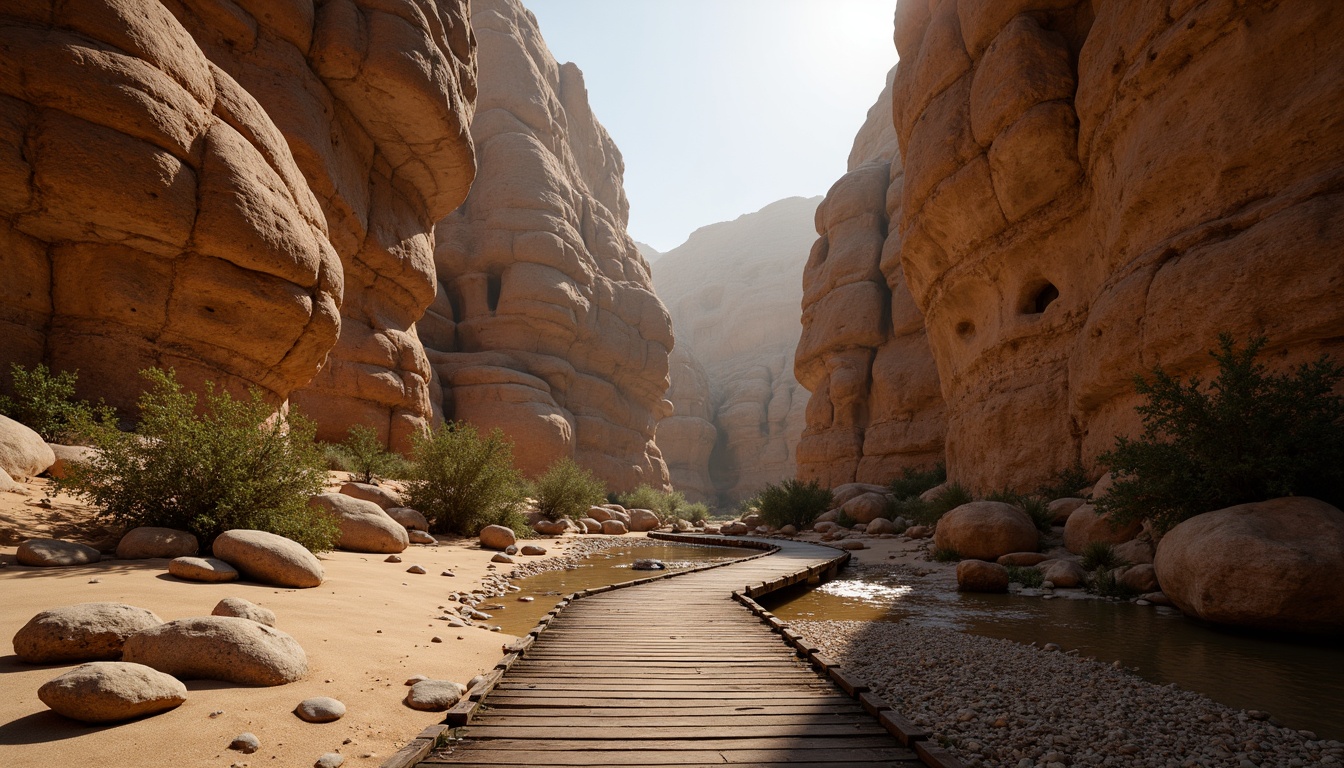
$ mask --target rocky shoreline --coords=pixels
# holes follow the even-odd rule
[[[1159,686],[1113,665],[1003,640],[899,623],[844,621],[795,621],[792,625],[867,684],[902,714],[930,730],[932,736],[972,766],[988,768],[1067,768],[1071,766],[1127,766],[1165,768],[1297,768],[1344,765],[1344,743],[1318,738],[1316,734],[1279,726],[1264,713],[1234,709],[1173,685]]]

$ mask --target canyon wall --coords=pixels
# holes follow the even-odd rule
[[[905,168],[893,229],[899,233],[899,267],[925,323],[948,411],[947,456],[951,476],[979,490],[1008,486],[1026,490],[1077,460],[1094,469],[1097,455],[1139,428],[1132,378],[1159,364],[1176,375],[1209,374],[1217,334],[1267,335],[1272,368],[1344,351],[1344,29],[1344,9],[1331,2],[1131,2],[1119,0],[900,0],[894,37],[902,60],[893,85],[894,123]],[[889,283],[898,265],[882,262]]]
[[[900,237],[890,230],[890,219],[899,214],[904,176],[892,119],[893,70],[855,140],[848,162],[848,172],[835,183],[816,212],[816,230],[820,237],[813,246],[803,274],[802,326],[795,363],[796,378],[812,393],[806,410],[806,428],[797,447],[797,472],[800,479],[815,479],[829,487],[851,482],[888,483],[901,469],[927,467],[942,461],[946,418],[938,377],[920,314],[908,289],[900,265]]]
[[[8,3],[0,14],[0,191],[0,269],[0,360],[80,370],[80,395],[130,407],[143,386],[138,370],[170,365],[190,387],[211,379],[236,392],[256,386],[278,402],[289,398],[320,421],[320,437],[339,439],[351,423],[368,423],[398,448],[432,417],[429,367],[413,325],[434,298],[431,226],[464,199],[474,174],[474,151],[467,129],[475,96],[475,50],[465,0],[344,0],[337,2],[226,0]]]
[[[718,433],[707,466],[719,504],[730,504],[755,494],[764,484],[795,476],[794,452],[803,428],[808,395],[793,376],[793,358],[799,335],[798,307],[802,297],[799,279],[815,234],[812,223],[819,198],[788,198],[730,221],[699,228],[680,246],[660,256],[653,266],[655,285],[671,314],[679,347],[685,347],[703,366],[709,385],[710,420]],[[696,384],[695,377],[673,378],[672,402],[704,399],[706,394],[682,389]],[[664,442],[660,424],[659,442],[675,464],[688,464],[682,442]]]
[[[620,492],[642,483],[666,488],[669,474],[654,439],[656,425],[673,407],[664,398],[669,382],[670,319],[652,288],[647,265],[627,231],[628,205],[622,186],[623,162],[615,144],[591,112],[581,71],[572,64],[559,65],[549,52],[532,15],[516,0],[473,0],[472,15],[480,63],[479,98],[471,130],[478,152],[477,181],[462,207],[438,223],[435,256],[439,280],[435,301],[418,327],[440,386],[435,393],[447,418],[467,420],[482,428],[501,427],[515,442],[515,461],[527,475],[537,475],[559,457],[570,456]]]
[[[673,403],[673,414],[662,418],[657,425],[657,443],[667,463],[673,487],[692,502],[718,502],[718,494],[710,474],[710,460],[718,437],[708,375],[685,343],[678,343],[671,352],[671,382],[667,397]]]

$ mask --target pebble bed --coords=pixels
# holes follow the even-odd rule
[[[1312,732],[1280,727],[1266,713],[1233,709],[1173,685],[1157,686],[1122,668],[1070,654],[947,630],[884,622],[832,621],[797,621],[790,624],[871,687],[897,711],[930,731],[934,738],[972,767],[992,768],[1068,768],[1072,766],[1122,766],[1174,768],[1297,768],[1344,765],[1344,743],[1320,739]]]

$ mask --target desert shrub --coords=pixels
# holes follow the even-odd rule
[[[1080,461],[1075,460],[1074,464],[1068,468],[1057,473],[1053,482],[1039,487],[1035,494],[1049,501],[1060,498],[1077,497],[1080,491],[1091,484],[1084,468]]]
[[[554,520],[565,518],[581,519],[586,517],[589,507],[602,503],[606,495],[605,484],[567,457],[562,457],[552,464],[545,473],[534,481],[531,488],[531,495],[536,499],[538,511],[547,519]]]
[[[839,511],[834,522],[839,526],[843,528],[851,529],[859,522],[843,511]]]
[[[1044,575],[1040,570],[1034,567],[1014,566],[1005,566],[1009,576],[1009,581],[1021,584],[1025,587],[1032,588],[1038,588],[1044,583]]]
[[[75,386],[78,380],[78,371],[63,371],[55,374],[45,365],[40,363],[29,370],[14,362],[11,366],[11,384],[14,396],[0,396],[0,413],[33,429],[48,443],[85,443],[99,425],[110,426],[115,417],[112,408],[100,404],[95,406],[75,397]]]
[[[691,523],[710,519],[710,510],[708,506],[702,503],[697,502],[695,503],[688,503],[678,508],[675,514],[675,517]]]
[[[886,510],[893,520],[897,516],[906,518],[916,524],[931,525],[935,523],[947,512],[963,504],[971,502],[973,498],[969,491],[959,483],[954,482],[949,484],[929,501],[924,501],[917,496],[889,503]]]
[[[931,556],[934,561],[945,563],[958,561],[962,559],[960,554],[955,549],[947,548],[937,548],[932,551]]]
[[[518,511],[524,497],[525,484],[512,463],[512,444],[497,427],[482,438],[473,425],[454,421],[427,434],[413,437],[412,461],[407,486],[407,503],[427,516],[433,532],[474,536],[487,524],[507,524],[510,513]]]
[[[1099,568],[1109,570],[1126,564],[1124,560],[1117,555],[1112,544],[1105,542],[1090,542],[1085,546],[1081,556],[1081,564],[1084,570],[1091,571]]]
[[[1126,586],[1113,576],[1109,569],[1100,567],[1091,572],[1086,578],[1084,585],[1085,591],[1103,597],[1127,599],[1137,596],[1139,592]]]
[[[316,552],[331,548],[339,531],[330,516],[307,505],[309,497],[321,491],[325,477],[321,450],[313,440],[315,425],[294,410],[285,420],[274,416],[274,408],[254,389],[246,399],[238,399],[207,382],[200,413],[196,394],[182,390],[172,370],[150,369],[142,373],[150,385],[137,402],[142,417],[133,433],[121,432],[109,423],[93,424],[88,440],[102,452],[89,462],[73,464],[67,477],[56,481],[56,488],[89,500],[98,510],[99,517],[118,526],[160,526],[190,531],[200,539],[204,550],[218,534],[231,529],[257,529],[285,536]]]
[[[1229,335],[1219,337],[1219,349],[1211,352],[1220,370],[1206,388],[1197,376],[1182,384],[1157,366],[1150,381],[1135,377],[1136,390],[1148,400],[1137,409],[1145,428],[1137,439],[1119,438],[1114,449],[1100,458],[1118,477],[1107,496],[1099,500],[1097,509],[1121,524],[1148,518],[1160,533],[1197,514],[1230,506],[1290,495],[1312,496],[1337,506],[1344,506],[1344,398],[1334,393],[1344,377],[1344,368],[1324,356],[1287,374],[1273,374],[1255,359],[1267,341],[1260,336],[1238,350]]]
[[[654,512],[664,519],[676,516],[678,511],[686,504],[684,496],[680,491],[664,491],[653,488],[646,484],[642,484],[633,490],[619,496],[618,503],[628,509],[647,509]]]
[[[1044,498],[1037,496],[1027,496],[1022,498],[1018,506],[1027,514],[1039,532],[1048,534],[1052,531],[1053,523],[1051,514],[1048,508],[1048,503]]]
[[[778,484],[768,484],[758,493],[757,500],[760,515],[766,523],[777,528],[792,524],[800,529],[810,527],[817,517],[829,509],[833,498],[829,489],[824,488],[815,480],[804,482],[794,479],[787,479]]]
[[[340,463],[335,469],[342,469],[356,475],[359,482],[374,483],[378,479],[405,478],[410,472],[409,462],[399,455],[388,451],[378,436],[377,431],[365,425],[355,425],[349,428],[347,438],[341,444],[327,447],[324,451],[329,467],[334,463]]]
[[[901,476],[890,481],[889,486],[891,493],[899,500],[915,497],[945,482],[946,478],[946,469],[944,464],[940,462],[932,468],[922,469],[902,468]]]

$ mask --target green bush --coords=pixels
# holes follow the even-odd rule
[[[91,406],[88,402],[75,398],[75,388],[78,378],[78,371],[64,371],[53,374],[47,366],[39,363],[30,371],[14,362],[11,366],[11,380],[14,396],[0,396],[0,413],[33,429],[48,443],[85,443],[99,425],[109,426],[115,418],[114,411],[105,405]]]
[[[1048,510],[1048,502],[1040,496],[1028,494],[1023,494],[1004,489],[1000,489],[990,493],[986,496],[986,500],[1010,504],[1022,510],[1031,520],[1039,532],[1050,533],[1052,529],[1052,516]]]
[[[512,444],[497,427],[482,439],[473,425],[454,421],[427,434],[413,437],[413,459],[407,484],[407,503],[427,516],[433,532],[473,536],[489,524],[507,524],[510,512],[517,512],[524,497],[525,484],[512,464]]]
[[[949,548],[937,548],[932,551],[931,556],[934,561],[945,563],[958,561],[962,559],[960,554],[956,550]]]
[[[531,494],[537,501],[538,511],[549,520],[557,520],[565,518],[580,519],[586,517],[590,507],[604,502],[606,494],[605,484],[566,456],[552,464],[543,475],[532,484]]]
[[[710,517],[710,510],[706,504],[698,503],[689,503],[679,507],[675,513],[675,517],[691,523],[708,520]]]
[[[677,516],[678,510],[682,508],[686,503],[684,496],[680,491],[661,491],[646,484],[642,484],[632,491],[619,495],[617,503],[628,509],[647,509],[653,511],[662,519],[666,519]]]
[[[1043,485],[1037,489],[1036,494],[1048,501],[1062,498],[1077,497],[1082,489],[1086,488],[1091,484],[1081,462],[1076,461],[1072,466],[1057,473],[1053,483]]]
[[[829,489],[824,488],[815,480],[804,482],[794,479],[787,479],[778,484],[768,484],[757,495],[759,513],[766,523],[777,528],[791,524],[800,529],[810,527],[818,516],[830,509],[833,497]]]
[[[321,450],[313,440],[315,425],[292,410],[287,421],[272,417],[275,409],[254,389],[248,399],[237,399],[207,382],[203,406],[198,414],[196,394],[183,391],[172,370],[150,369],[142,373],[151,386],[138,400],[141,419],[134,433],[124,433],[107,423],[93,425],[89,438],[102,453],[86,463],[75,463],[66,477],[55,482],[56,489],[85,498],[97,508],[99,517],[118,526],[159,526],[188,530],[200,539],[204,550],[218,534],[231,529],[257,529],[285,536],[314,551],[329,550],[339,534],[330,515],[307,506],[308,498],[321,491],[325,478]]]
[[[1044,583],[1044,574],[1038,569],[1034,567],[1012,566],[1005,566],[1008,573],[1010,582],[1018,583],[1029,588],[1038,588]]]
[[[935,524],[941,517],[949,511],[973,500],[969,491],[959,483],[954,482],[949,484],[929,501],[925,501],[917,496],[889,503],[886,510],[893,520],[897,516],[906,518],[916,524],[927,525]]]
[[[892,494],[899,500],[903,500],[918,496],[946,481],[946,469],[944,464],[940,462],[932,468],[926,469],[918,469],[906,468],[902,469],[900,477],[890,481],[889,486]]]
[[[1112,544],[1105,542],[1090,542],[1085,546],[1081,556],[1081,564],[1084,570],[1091,571],[1098,569],[1108,570],[1128,564],[1117,555]]]
[[[329,447],[324,451],[329,467],[334,463],[340,463],[336,468],[356,474],[358,482],[373,483],[378,479],[406,478],[410,471],[410,465],[403,457],[387,450],[374,429],[362,424],[350,427],[345,441],[338,445]]]
[[[1267,341],[1258,337],[1238,351],[1229,335],[1221,335],[1218,350],[1210,353],[1220,366],[1217,377],[1205,388],[1196,376],[1183,385],[1157,366],[1150,382],[1136,376],[1136,390],[1148,400],[1137,409],[1144,423],[1144,432],[1138,439],[1119,438],[1114,449],[1099,458],[1118,478],[1107,496],[1099,500],[1097,507],[1120,525],[1147,518],[1160,533],[1197,514],[1230,506],[1290,495],[1313,496],[1338,507],[1344,505],[1344,397],[1334,394],[1344,376],[1344,368],[1323,356],[1317,362],[1300,365],[1292,374],[1273,374],[1254,360]]]
[[[1127,599],[1137,596],[1139,592],[1126,586],[1111,574],[1110,570],[1106,568],[1097,568],[1088,575],[1084,585],[1085,591],[1103,597],[1109,597]]]

